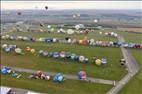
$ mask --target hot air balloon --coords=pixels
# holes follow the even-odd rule
[[[79,71],[77,75],[79,80],[86,80],[87,76],[85,71]]]
[[[9,51],[10,53],[11,49],[10,47],[6,47],[5,46],[4,51],[8,53]]]
[[[54,75],[53,80],[55,82],[61,82],[65,80],[64,76],[60,73],[58,73]]]
[[[85,58],[84,56],[80,56],[79,59],[80,62],[82,62],[86,59]]]
[[[7,44],[3,44],[2,47],[3,48],[7,47],[8,45]]]
[[[95,61],[96,65],[101,65],[101,60],[100,59],[96,59]]]
[[[45,9],[48,10],[48,6],[45,6]]]
[[[22,54],[22,49],[18,48],[16,48],[15,51],[17,54]]]
[[[31,51],[30,49],[31,53],[35,53],[35,49],[31,49]]]
[[[22,13],[21,12],[17,12],[17,15],[21,15]]]
[[[102,58],[101,60],[102,64],[106,64],[107,63],[107,59],[106,58]]]
[[[63,58],[65,57],[65,52],[63,51],[60,52],[60,57]]]
[[[67,32],[67,34],[72,35],[70,34],[74,34],[74,30],[70,29],[68,29]]]

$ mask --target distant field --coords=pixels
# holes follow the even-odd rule
[[[142,28],[117,28],[117,30],[122,31],[134,32],[138,32],[142,33]]]
[[[118,31],[120,32],[116,32],[121,35],[125,38],[125,41],[130,42],[138,43],[142,43],[142,34],[140,33],[132,32],[128,32]]]

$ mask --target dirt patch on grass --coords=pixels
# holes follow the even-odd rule
[[[117,28],[117,30],[122,31],[133,32],[137,32],[142,33],[142,28]]]

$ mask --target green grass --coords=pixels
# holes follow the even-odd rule
[[[38,92],[53,94],[77,94],[75,93],[80,94],[105,94],[105,92],[106,92],[113,86],[109,85],[100,84],[94,83],[96,84],[92,83],[86,82],[81,81],[69,80],[68,79],[63,82],[59,84],[60,83],[55,83],[51,80],[49,81],[37,79],[28,79],[27,77],[29,74],[22,73],[22,78],[17,79],[12,77],[9,75],[1,75],[1,85],[13,87],[27,89],[32,90]]]
[[[118,32],[118,34],[122,35],[125,39],[127,42],[141,43],[142,43],[142,33],[138,33],[130,32],[122,32],[124,31],[120,32],[122,31]]]
[[[24,47],[29,46],[39,50],[42,49],[49,51],[68,51],[81,55],[83,55],[89,58],[90,59],[94,56],[96,56],[100,58],[106,57],[108,60],[108,64],[104,66],[96,66],[96,65],[91,63],[87,64],[82,64],[77,62],[73,62],[72,60],[61,59],[47,58],[34,56],[30,54],[27,54],[23,56],[17,56],[13,54],[7,54],[2,52],[1,61],[2,59],[2,64],[6,65],[19,67],[33,69],[49,71],[60,72],[70,74],[76,74],[78,71],[83,70],[87,71],[88,76],[106,79],[117,80],[118,80],[126,74],[125,67],[122,67],[119,62],[119,61],[122,57],[122,54],[120,49],[118,48],[110,48],[96,47],[92,47],[77,45],[59,44],[54,44],[36,43],[27,42],[15,41],[2,41],[2,43],[10,43],[19,45],[20,47]]]
[[[140,70],[138,74],[123,88],[119,93],[120,94],[141,94],[142,92],[142,88],[141,90],[142,84],[142,69],[141,71],[142,67],[142,50],[138,50],[135,49],[131,50],[131,51],[133,55],[136,59],[140,66]]]
[[[138,63],[140,67],[140,70],[136,76],[118,93],[121,94],[141,94],[142,92],[142,88],[141,90],[142,84],[142,50],[140,49],[131,49],[132,55],[134,56]],[[129,32],[121,32],[121,33],[125,38],[125,40],[130,42],[134,42],[137,43],[135,42],[142,43],[142,34],[135,33]]]

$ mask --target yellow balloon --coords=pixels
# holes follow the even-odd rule
[[[95,65],[101,65],[101,60],[100,59],[96,59],[95,63],[97,64]]]
[[[31,49],[31,53],[35,53],[35,49]]]
[[[79,44],[83,44],[83,40],[79,40]]]

